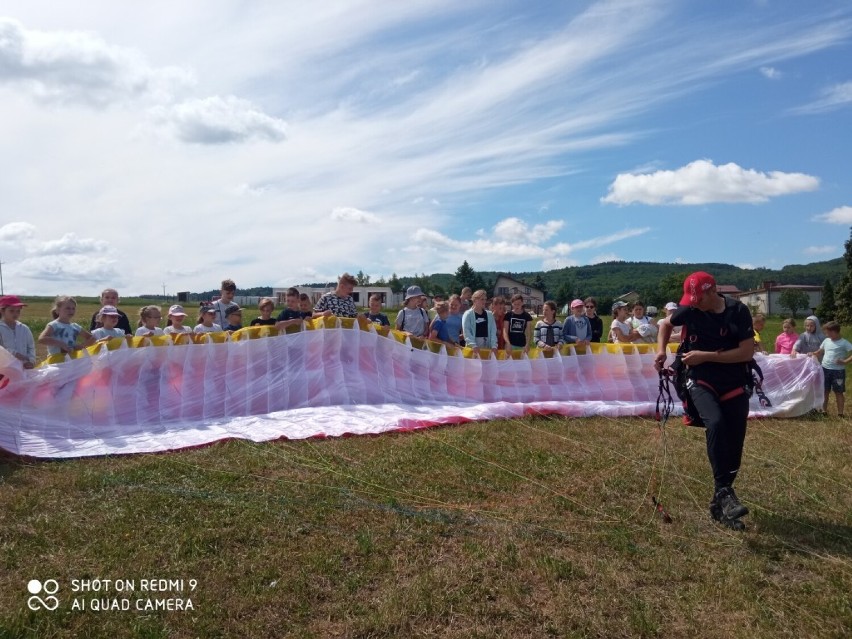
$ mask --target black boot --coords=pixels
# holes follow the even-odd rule
[[[745,524],[738,518],[730,518],[725,516],[721,507],[715,500],[710,503],[709,509],[712,519],[717,522],[733,530],[742,531],[746,528]]]
[[[713,501],[721,510],[723,516],[728,519],[738,519],[748,514],[749,512],[748,508],[740,503],[732,487],[723,487],[716,492]]]

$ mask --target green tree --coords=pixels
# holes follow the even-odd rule
[[[359,286],[370,286],[370,279],[371,279],[369,275],[365,275],[362,270],[358,270],[360,271],[355,275],[357,282]]]
[[[690,273],[688,272],[677,272],[662,277],[659,281],[656,294],[650,297],[658,300],[665,300],[662,304],[672,301],[677,302],[680,300],[683,294],[683,283]]]
[[[555,296],[555,300],[558,308],[560,308],[572,300],[573,288],[570,281],[564,281],[557,290]]]
[[[456,293],[465,287],[470,287],[472,290],[485,289],[485,283],[481,275],[476,272],[465,260],[461,266],[456,271],[454,275],[454,280],[453,287]]]
[[[852,324],[852,230],[850,230],[850,238],[845,243],[845,252],[843,257],[846,267],[846,272],[841,281],[837,289],[835,309],[835,320],[844,325]]]
[[[404,286],[398,277],[396,273],[392,273],[392,275],[388,282],[388,285],[391,289],[393,293],[398,293],[403,292]]]
[[[415,274],[415,277],[410,281],[409,286],[414,285],[419,286],[423,292],[428,295],[434,295],[435,293],[436,285],[432,282],[431,278],[422,272],[419,276]],[[439,294],[443,294],[443,289],[441,289]]]
[[[836,306],[834,290],[830,280],[826,279],[823,288],[821,303],[816,312],[817,317],[823,322],[834,320],[836,312]]]
[[[532,287],[536,288],[542,291],[546,301],[548,298],[548,293],[546,284],[543,279],[541,274],[537,274],[532,284]]]
[[[429,280],[431,281],[431,287],[429,293],[433,296],[440,296],[446,300],[448,296],[446,289],[442,285],[438,284],[433,280]]]
[[[790,312],[793,318],[796,318],[798,309],[808,309],[810,301],[808,295],[800,289],[785,289],[779,296],[779,302],[781,306],[787,308]]]

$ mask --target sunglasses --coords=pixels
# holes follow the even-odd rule
[[[585,308],[590,309],[592,309],[597,308],[593,305],[586,305]]]

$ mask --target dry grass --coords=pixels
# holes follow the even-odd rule
[[[651,420],[530,418],[375,437],[252,444],[238,440],[182,452],[44,463],[0,462],[0,637],[549,637],[844,637],[852,634],[852,438],[850,421],[817,417],[797,420],[765,420],[751,424],[738,491],[752,510],[749,530],[741,535],[713,525],[705,512],[711,486],[701,431],[670,424],[663,436]],[[71,593],[71,579],[198,579],[198,590],[167,595],[193,598],[193,612],[77,612],[70,607],[75,598],[148,597],[139,593]],[[28,610],[26,582],[51,578],[60,581],[60,607],[54,612]],[[44,300],[25,308],[24,321],[46,321],[51,302]],[[99,306],[95,300],[79,300],[77,320],[83,324]],[[674,519],[667,525],[651,508],[650,496],[658,496]],[[121,307],[132,317],[143,300],[124,300]],[[774,324],[764,334],[774,342]]]
[[[852,481],[849,422],[824,418],[761,421],[751,424],[739,489],[752,511],[749,530],[740,535],[714,525],[705,513],[711,485],[701,431],[670,424],[663,436],[651,420],[530,418],[375,437],[254,444],[236,441],[184,452],[31,464],[10,461],[0,467],[0,637],[614,637],[637,636],[690,637],[843,637],[852,632]],[[197,578],[193,612],[72,612],[70,579]],[[61,606],[56,612],[27,610],[26,582],[51,577],[61,581]],[[664,524],[649,503],[657,494],[675,521]]]

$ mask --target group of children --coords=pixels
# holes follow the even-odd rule
[[[782,332],[776,339],[776,353],[785,354],[795,357],[799,354],[805,354],[820,360],[824,375],[824,399],[822,411],[827,413],[830,394],[834,393],[836,397],[838,416],[844,417],[846,365],[852,362],[852,343],[840,337],[841,325],[834,321],[826,322],[821,328],[819,319],[812,314],[804,320],[804,332],[800,334],[795,333],[796,321],[792,318],[785,319],[782,324]],[[756,339],[756,350],[763,350],[759,347]],[[758,325],[764,325],[758,321]]]
[[[425,308],[427,298],[418,286],[407,288],[403,307],[397,315],[395,328],[412,336],[439,341],[451,346],[470,346],[477,352],[483,349],[527,352],[533,346],[550,352],[566,343],[581,347],[601,340],[602,324],[596,313],[597,304],[594,298],[576,299],[570,303],[570,313],[563,322],[557,318],[557,305],[552,301],[544,302],[542,318],[536,321],[525,308],[522,294],[512,295],[508,305],[503,297],[495,296],[489,300],[484,290],[472,291],[468,288],[446,300],[438,300],[431,312]],[[114,289],[105,289],[101,295],[101,308],[92,317],[88,331],[72,320],[76,312],[76,301],[70,296],[57,296],[51,311],[53,317],[36,341],[46,347],[49,354],[65,353],[116,337],[203,333],[239,330],[242,326],[242,310],[233,300],[236,287],[230,279],[222,282],[222,296],[215,303],[201,307],[194,327],[186,323],[187,313],[179,303],[169,307],[165,329],[161,327],[162,313],[160,306],[151,305],[140,308],[138,326],[134,331],[126,314],[118,309],[119,295]],[[803,354],[819,358],[824,369],[825,389],[824,412],[831,392],[836,394],[839,416],[844,414],[845,394],[845,366],[852,361],[852,343],[840,337],[840,325],[832,321],[821,327],[817,316],[808,316],[804,322],[804,332],[795,333],[796,322],[793,318],[784,319],[774,352],[794,357]],[[609,340],[616,343],[656,343],[659,327],[678,306],[673,302],[666,305],[666,317],[657,321],[657,308],[637,302],[630,309],[624,301],[613,303]],[[0,345],[15,356],[25,368],[33,368],[36,362],[35,341],[29,327],[18,320],[25,305],[16,295],[0,296]],[[251,326],[264,325],[283,330],[318,315],[307,295],[291,287],[286,294],[286,307],[274,318],[275,302],[269,298],[261,298],[258,307],[261,315],[250,322]],[[369,309],[361,315],[368,321],[390,327],[389,317],[382,312],[382,297],[374,293],[369,300]],[[763,352],[759,333],[766,319],[757,314],[753,321],[756,333],[755,351]],[[678,333],[673,333],[672,340],[679,341]]]
[[[508,302],[501,296],[489,298],[484,290],[473,292],[467,288],[457,295],[451,295],[447,301],[436,300],[432,318],[425,307],[427,298],[418,285],[407,288],[403,306],[396,318],[395,328],[412,336],[439,341],[451,346],[469,346],[477,352],[481,349],[528,352],[533,346],[549,351],[566,344],[585,346],[599,339],[600,333],[595,334],[592,323],[585,311],[587,307],[583,300],[575,299],[571,306],[572,313],[564,323],[557,319],[557,304],[551,300],[544,302],[542,318],[536,321],[524,306],[524,297],[520,294],[513,295]],[[370,298],[371,312],[364,315],[371,321],[387,325],[387,318],[378,312],[381,307],[381,296],[375,295]]]
[[[160,327],[163,317],[161,307],[154,304],[140,308],[137,328],[133,329],[126,314],[117,308],[119,297],[115,289],[106,289],[101,295],[101,309],[93,314],[88,331],[73,320],[77,309],[76,300],[69,296],[57,296],[51,310],[52,319],[39,336],[37,342],[45,346],[49,355],[66,353],[114,338],[132,335],[143,337],[177,334],[199,334],[223,331],[234,331],[242,328],[242,309],[232,302],[234,288],[227,303],[202,306],[194,327],[186,323],[188,315],[181,304],[169,306],[166,327]],[[0,345],[14,355],[25,368],[34,368],[36,360],[35,343],[31,330],[19,320],[24,303],[16,296],[0,296]],[[304,302],[295,288],[288,291],[288,307],[275,320],[271,316],[276,306],[271,298],[263,298],[259,305],[261,316],[252,320],[250,326],[270,325],[283,329],[312,315],[311,311],[304,311]],[[217,323],[217,312],[223,319]]]

